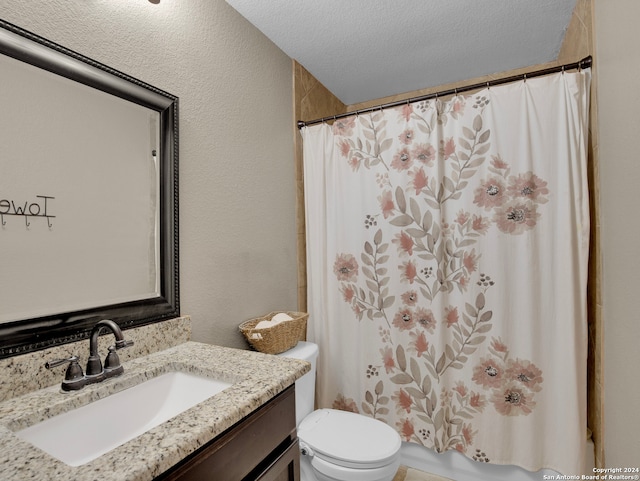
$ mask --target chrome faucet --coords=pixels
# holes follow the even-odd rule
[[[128,347],[134,344],[133,341],[125,340],[120,328],[113,320],[101,320],[92,328],[90,339],[90,355],[87,364],[86,371],[83,375],[82,368],[78,365],[78,356],[72,356],[67,359],[59,359],[45,363],[47,369],[70,363],[61,387],[63,391],[78,390],[89,384],[97,383],[109,378],[117,376],[123,373],[124,369],[116,352],[117,350]],[[105,328],[110,329],[116,338],[116,343],[108,348],[109,352],[107,356],[103,367],[98,351],[98,338],[101,331]]]

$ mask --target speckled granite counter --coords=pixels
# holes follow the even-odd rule
[[[160,474],[246,416],[292,384],[310,368],[306,362],[242,350],[191,342],[187,342],[174,347],[123,363],[126,371],[122,376],[89,386],[75,393],[62,393],[58,385],[0,402],[0,480],[96,481],[148,481]],[[204,402],[83,466],[71,467],[18,438],[14,433],[40,421],[81,406],[166,372],[174,370],[212,376],[234,384],[228,388]]]

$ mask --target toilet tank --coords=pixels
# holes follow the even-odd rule
[[[303,419],[314,410],[315,402],[316,362],[319,350],[316,344],[304,341],[299,341],[295,347],[278,355],[284,357],[308,361],[311,365],[311,370],[300,378],[295,383],[296,411],[296,426],[298,426]]]

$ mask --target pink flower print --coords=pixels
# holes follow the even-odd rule
[[[469,424],[464,423],[466,424],[463,424],[462,434],[465,441],[465,444],[468,446],[473,444],[473,439],[477,431],[473,431],[472,426]]]
[[[391,191],[384,191],[381,196],[378,197],[378,202],[379,200],[382,212],[385,219],[394,214],[395,207]]]
[[[338,281],[352,281],[356,279],[358,274],[358,270],[359,266],[353,255],[349,254],[342,254],[338,255],[334,264],[333,270],[337,277]]]
[[[464,383],[465,382],[459,381],[453,389],[453,391],[455,391],[463,397],[468,393],[468,391]]]
[[[385,368],[387,374],[392,373],[395,368],[395,361],[392,349],[390,347],[386,347],[380,350],[383,360],[383,364]]]
[[[353,134],[353,129],[355,126],[355,117],[351,116],[346,118],[338,119],[333,123],[332,130],[334,135],[349,136]]]
[[[509,169],[509,164],[503,161],[499,154],[495,156],[492,156],[492,158],[491,165],[496,169],[500,170],[504,170]]]
[[[331,406],[335,409],[352,412],[355,413],[359,413],[357,405],[353,399],[349,398],[345,398],[343,394],[339,393]]]
[[[348,158],[351,151],[351,146],[350,144],[347,140],[343,139],[338,143],[339,150],[342,157]]]
[[[501,353],[507,353],[508,349],[507,345],[502,342],[501,338],[492,338],[491,345],[491,346],[496,352]]]
[[[452,326],[457,323],[458,323],[459,319],[459,316],[457,307],[454,307],[450,306],[446,308],[445,309],[445,320],[447,327],[448,328]]]
[[[526,386],[529,390],[537,392],[543,389],[541,385],[543,381],[542,372],[539,368],[529,361],[517,359],[514,361],[512,360],[508,361],[506,368],[506,377],[509,379]]]
[[[410,290],[412,291],[408,291],[401,295],[401,298],[404,304],[408,306],[414,306],[417,302],[418,297],[416,291]]]
[[[493,388],[500,387],[504,378],[504,369],[501,363],[498,362],[491,358],[482,358],[480,364],[474,367],[474,372],[472,380],[485,388]]]
[[[345,302],[350,303],[353,299],[355,295],[355,291],[351,285],[342,285],[341,289],[340,289],[343,295]]]
[[[399,171],[404,171],[409,169],[412,165],[412,161],[409,150],[408,148],[403,148],[395,154],[393,158],[390,166]]]
[[[455,142],[452,137],[441,141],[441,147],[440,152],[444,159],[448,159],[455,154],[456,147]]]
[[[421,168],[416,171],[412,173],[413,178],[412,182],[412,186],[415,191],[415,195],[419,195],[422,191],[428,184],[428,177],[425,172],[422,168]]]
[[[540,216],[536,209],[536,204],[530,201],[523,200],[521,201],[516,200],[508,203],[496,210],[494,216],[494,220],[501,231],[507,234],[518,235],[535,227],[537,220]]]
[[[514,383],[509,383],[504,387],[493,390],[491,401],[498,412],[503,415],[508,416],[527,415],[531,413],[536,404],[532,399],[532,395],[524,388]]]
[[[466,450],[465,446],[461,443],[457,443],[454,448],[455,448],[455,450],[461,453],[465,453],[466,451]]]
[[[411,256],[413,253],[414,242],[412,237],[408,235],[405,231],[403,231],[396,235],[392,242],[398,246],[398,251],[400,255],[406,255]]]
[[[483,181],[481,185],[475,190],[474,203],[481,207],[483,207],[488,210],[502,205],[507,198],[506,195],[506,190],[504,182],[501,178],[495,177]]]
[[[410,414],[413,402],[413,399],[405,390],[401,389],[393,394],[392,398],[396,403],[399,412],[403,410]]]
[[[426,165],[431,166],[436,156],[436,151],[434,147],[430,144],[418,144],[413,148],[412,154],[413,158]]]
[[[510,195],[517,198],[531,199],[535,202],[544,203],[548,201],[546,197],[549,193],[549,189],[547,187],[547,182],[542,180],[531,172],[529,172],[516,176],[511,176],[509,179],[509,185],[507,190]]]
[[[406,129],[405,131],[401,133],[398,137],[401,143],[407,145],[411,144],[414,138],[414,131],[411,129]]]
[[[397,267],[401,270],[401,279],[410,283],[413,284],[417,275],[416,265],[411,261],[409,261]]]
[[[434,315],[432,311],[425,308],[418,308],[415,313],[414,317],[419,325],[433,335],[436,325],[436,321]]]
[[[470,217],[470,213],[462,210],[460,210],[457,215],[456,219],[455,220],[459,225],[463,226],[466,224]]]
[[[477,270],[477,264],[479,257],[476,253],[475,248],[470,252],[464,252],[463,257],[463,265],[466,270],[469,274]]]
[[[397,422],[396,425],[401,435],[405,440],[405,441],[409,441],[413,437],[415,433],[415,429],[412,422],[408,419]]]
[[[409,121],[413,112],[413,106],[410,104],[404,104],[399,110],[400,117],[404,119],[405,121]]]
[[[351,158],[348,163],[354,172],[358,171],[361,164],[361,158],[360,158],[356,156],[351,157]]]
[[[412,331],[410,335],[413,341],[411,345],[416,352],[417,357],[421,357],[423,353],[427,352],[429,345],[424,332]]]
[[[452,116],[453,118],[457,118],[458,116],[464,112],[465,102],[463,98],[461,97],[456,97],[456,100],[453,100],[452,105]]]
[[[471,394],[469,402],[470,406],[478,410],[478,411],[482,411],[484,408],[486,404],[486,399],[484,395],[472,391]]]
[[[413,317],[413,314],[410,309],[402,309],[395,314],[392,324],[396,327],[401,331],[410,330],[415,326],[415,321]]]
[[[479,216],[474,214],[472,220],[472,229],[479,234],[486,234],[490,225],[490,219],[486,218],[487,217]]]

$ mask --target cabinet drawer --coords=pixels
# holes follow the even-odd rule
[[[255,479],[255,481],[300,481],[300,459],[298,438],[293,443],[272,463],[261,473]]]
[[[295,398],[294,385],[283,392],[201,448],[177,465],[158,477],[155,481],[188,481],[192,480],[203,481],[241,481],[265,460],[277,458],[296,441],[295,424]],[[299,456],[296,449],[295,455]]]

